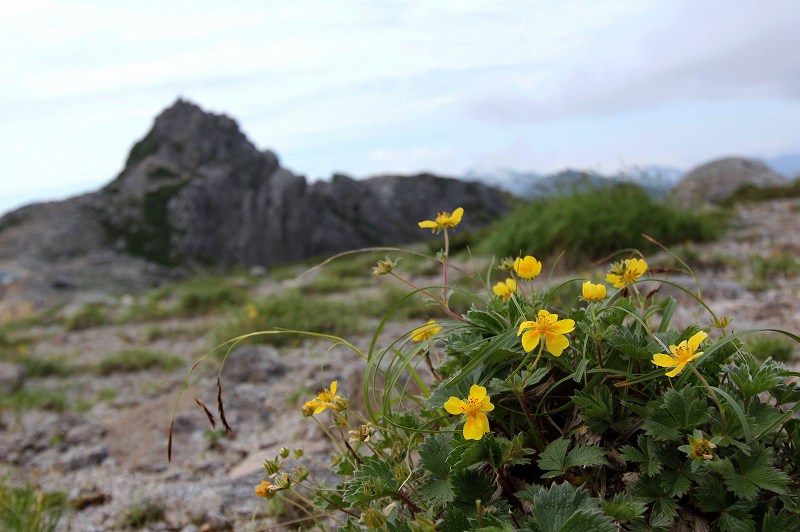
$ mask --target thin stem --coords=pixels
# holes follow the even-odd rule
[[[452,318],[459,321],[466,321],[465,319],[451,311],[448,307],[445,301],[443,301],[425,289],[419,287],[407,280],[399,276],[393,272],[388,273],[414,290],[419,292],[429,297],[441,306],[448,315]]]
[[[727,427],[726,420],[723,408],[721,403],[717,396],[712,388],[706,380],[696,369],[692,364],[687,364],[695,374],[698,378],[709,391],[719,410],[723,433],[727,433]]]
[[[445,309],[449,309],[449,304],[447,298],[447,264],[449,252],[449,239],[447,229],[445,226],[444,231],[445,247],[442,259],[443,267],[443,297]]]

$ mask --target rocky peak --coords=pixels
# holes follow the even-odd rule
[[[687,173],[677,186],[674,192],[675,199],[685,205],[695,204],[704,202],[718,203],[723,201],[744,186],[752,186],[761,187],[785,184],[786,180],[761,161],[737,157],[728,157],[709,162],[696,167]]]

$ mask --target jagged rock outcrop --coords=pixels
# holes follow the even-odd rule
[[[742,187],[749,186],[759,187],[781,185],[786,183],[786,179],[763,163],[757,160],[734,157],[729,157],[709,162],[695,168],[686,174],[676,187],[673,194],[674,199],[684,205],[690,205],[704,202],[717,203],[722,202]]]
[[[270,265],[353,248],[415,241],[431,235],[417,228],[416,221],[434,217],[437,211],[464,207],[467,213],[459,229],[472,230],[503,214],[508,206],[505,194],[489,186],[425,174],[411,177],[385,176],[358,181],[338,174],[329,182],[310,183],[280,166],[277,155],[269,151],[260,151],[242,134],[233,118],[206,112],[190,102],[179,100],[157,117],[150,132],[133,146],[123,171],[102,190],[64,201],[27,206],[0,218],[0,271],[32,270],[57,269],[65,285],[95,283],[114,276],[126,279],[125,289],[132,288],[144,273],[157,277],[177,265]]]
[[[475,228],[502,214],[507,206],[504,194],[490,187],[426,174],[411,177],[387,176],[358,181],[338,174],[329,182],[309,183],[281,167],[275,153],[255,149],[229,117],[207,113],[191,103],[179,101],[156,119],[153,129],[132,150],[124,171],[103,192],[103,223],[118,248],[163,263],[191,261],[228,265],[268,265],[342,250],[382,244],[410,242],[424,237],[414,221],[433,217],[437,211],[463,206],[468,212],[463,228]]]

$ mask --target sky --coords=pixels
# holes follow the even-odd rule
[[[613,173],[621,167],[651,164],[685,169],[727,154],[768,157],[800,153],[800,4],[794,0],[749,1],[607,0],[446,1],[210,1],[0,0],[0,213],[34,201],[54,200],[101,187],[120,172],[132,144],[147,133],[155,116],[182,96],[207,110],[232,116],[257,148],[274,150],[284,166],[311,179],[326,178],[338,171],[355,177],[425,171],[447,175],[504,170],[554,172],[568,167]]]

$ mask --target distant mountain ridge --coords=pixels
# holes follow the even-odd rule
[[[488,172],[473,170],[464,174],[464,179],[481,181],[506,191],[524,199],[541,199],[554,196],[629,183],[641,186],[651,197],[662,198],[677,185],[683,175],[683,171],[673,168],[652,165],[654,166],[634,166],[625,169],[617,175],[605,175],[592,171],[584,170],[566,169],[554,174],[544,174],[501,169],[495,172]]]

